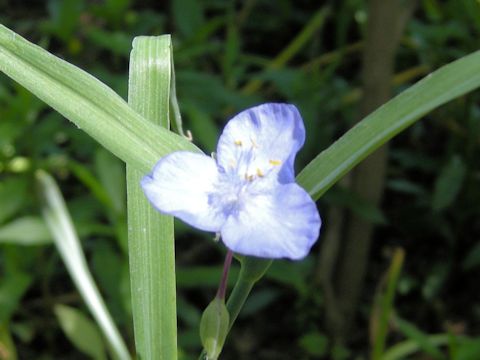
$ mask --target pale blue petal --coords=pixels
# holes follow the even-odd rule
[[[285,104],[268,103],[251,108],[240,113],[230,120],[225,127],[219,141],[217,149],[217,159],[221,171],[235,173],[241,178],[250,178],[265,177],[273,174],[282,183],[294,182],[294,170],[293,165],[296,153],[303,146],[305,138],[305,131],[303,121],[295,105]]]
[[[265,258],[287,258],[296,260],[304,258],[318,238],[321,222],[316,205],[307,193],[301,187],[294,183],[276,186],[270,193],[255,194],[244,200],[238,212],[229,216],[221,230],[222,240],[229,249],[240,254]]]
[[[217,166],[214,160],[208,156],[183,151],[170,154],[161,159],[156,165],[151,174],[144,177],[141,182],[142,187],[147,197],[156,209],[164,213],[175,216],[194,227],[207,231],[219,231],[226,218],[222,210],[210,201],[211,194],[215,192],[218,180],[218,173]]]

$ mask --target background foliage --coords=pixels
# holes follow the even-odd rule
[[[442,107],[395,139],[389,147],[383,202],[379,208],[354,190],[345,181],[329,191],[318,203],[324,219],[323,233],[329,230],[329,218],[338,213],[347,224],[353,213],[376,225],[361,295],[346,329],[339,333],[329,325],[330,310],[325,299],[321,259],[322,241],[316,246],[304,262],[276,261],[252,294],[226,343],[224,359],[367,358],[379,336],[379,315],[385,307],[384,283],[397,285],[394,309],[388,320],[387,346],[412,344],[430,359],[473,359],[480,347],[480,296],[478,284],[480,261],[480,109],[478,91]],[[195,143],[207,152],[214,151],[219,132],[228,118],[246,107],[265,101],[285,101],[298,105],[307,126],[307,142],[298,159],[298,170],[358,120],[362,99],[362,63],[369,4],[361,0],[335,2],[246,0],[242,2],[213,0],[139,1],[92,1],[80,0],[16,1],[0,0],[0,22],[50,51],[91,72],[126,98],[129,53],[134,36],[172,33],[178,95],[186,129],[190,129]],[[41,168],[55,174],[65,196],[94,276],[112,314],[129,345],[133,346],[126,240],[125,177],[122,163],[20,86],[0,76],[0,359],[12,340],[20,359],[82,358],[82,332],[70,334],[63,325],[72,317],[80,316],[85,327],[91,326],[88,313],[65,269],[40,216],[33,190],[35,170]],[[406,24],[396,51],[392,91],[398,92],[432,70],[479,48],[480,2],[472,0],[419,0]],[[200,315],[213,296],[220,277],[223,251],[208,234],[196,232],[178,222],[176,226],[179,344],[184,359],[195,359],[200,349],[198,330]],[[397,281],[393,275],[396,256],[398,246],[404,249],[403,270]],[[347,251],[341,240],[344,234],[336,229],[341,252]]]

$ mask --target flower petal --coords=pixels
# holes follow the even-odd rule
[[[226,246],[233,251],[241,254],[265,258],[288,258],[297,260],[305,257],[318,238],[321,222],[316,205],[305,190],[294,183],[277,186],[271,193],[257,194],[246,200],[237,213],[230,215],[221,230],[222,239]]]
[[[151,173],[142,179],[141,185],[147,197],[157,210],[177,217],[194,227],[207,231],[219,231],[226,218],[223,212],[210,202],[210,195],[215,192],[218,175],[217,165],[213,159],[207,156],[184,151],[180,151],[165,156],[158,162]]]
[[[293,165],[296,153],[303,146],[305,138],[305,131],[302,119],[295,105],[285,104],[268,103],[248,109],[238,114],[227,123],[219,140],[217,151],[217,160],[222,172],[236,172],[239,177],[246,178],[263,177],[270,174],[278,175],[278,180],[282,183],[294,182],[294,170]]]

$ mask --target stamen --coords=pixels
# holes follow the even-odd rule
[[[254,180],[254,175],[248,175],[246,172],[245,174],[245,180],[250,181],[250,182]]]
[[[235,140],[234,143],[236,146],[242,146],[243,144],[241,140]]]
[[[258,146],[253,138],[250,138],[251,144],[252,144],[252,148],[258,148]]]
[[[283,163],[279,160],[269,160],[269,163],[272,165],[277,166],[282,164]]]
[[[264,176],[263,172],[258,168],[256,170],[257,176],[262,177]]]

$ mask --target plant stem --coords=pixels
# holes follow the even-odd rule
[[[230,331],[243,306],[247,298],[255,283],[255,281],[250,281],[242,279],[242,273],[240,273],[239,278],[236,283],[234,288],[226,304],[228,312],[230,317],[229,329]],[[206,353],[203,349],[198,360],[206,360]],[[226,264],[228,259],[229,254],[227,252],[227,256],[225,260]],[[223,286],[221,285],[217,294],[219,297],[220,288]],[[224,276],[225,274],[225,267],[224,269]],[[222,283],[224,279],[222,276]],[[228,275],[228,269],[227,271],[227,277]],[[225,296],[224,292],[222,296]]]
[[[230,296],[226,305],[230,316],[230,329],[231,329],[243,306],[250,292],[254,285],[254,281],[249,281],[241,280],[241,275],[239,281],[236,283],[231,295]]]
[[[232,260],[233,254],[232,250],[228,250],[225,259],[223,271],[222,276],[219,287],[217,293],[217,298],[221,299],[225,299],[226,289],[228,278],[228,276]]]

